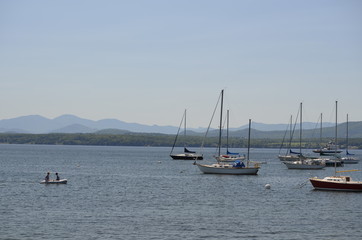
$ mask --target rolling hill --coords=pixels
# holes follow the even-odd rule
[[[58,133],[83,133],[110,134],[141,133],[170,134],[176,134],[178,127],[172,126],[145,125],[136,123],[129,123],[115,119],[105,119],[97,121],[90,120],[71,115],[63,115],[53,119],[49,119],[38,115],[32,115],[9,119],[0,120],[0,132],[5,133],[31,133],[35,134]],[[288,128],[288,124],[267,124],[254,122],[252,125],[252,134],[253,138],[262,138],[279,139],[283,138],[285,134],[290,135],[290,133],[285,133]],[[319,138],[319,130],[316,126],[316,123],[303,123],[303,138]],[[349,138],[362,138],[362,121],[349,123]],[[229,133],[230,137],[246,138],[248,133],[247,125],[240,126],[242,127],[230,129]],[[323,138],[334,138],[334,124],[330,123],[324,123]],[[187,136],[204,136],[205,129],[187,129]],[[346,123],[342,123],[338,125],[338,137],[343,139],[346,135]],[[217,136],[218,130],[212,129],[207,136]],[[294,138],[299,137],[299,132],[297,128],[294,134]]]

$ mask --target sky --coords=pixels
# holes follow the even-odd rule
[[[362,0],[302,0],[298,1],[280,0],[184,0],[122,1],[68,0],[58,1],[36,0],[0,0],[0,120],[29,115],[40,115],[51,119],[67,113],[93,120],[110,118],[132,123],[166,126],[178,126],[185,108],[187,111],[187,125],[192,128],[207,127],[209,123],[221,90],[225,89],[224,108],[230,110],[230,128],[248,124],[248,119],[261,123],[288,123],[291,115],[296,116],[300,103],[303,102],[303,121],[317,122],[320,114],[324,115],[323,121],[334,122],[335,101],[338,101],[338,120],[344,122],[348,112],[350,121],[362,121]]]

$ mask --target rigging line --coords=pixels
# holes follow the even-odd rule
[[[335,122],[335,105],[333,105],[331,110],[330,113],[328,120],[328,122],[333,123]]]
[[[300,109],[299,109],[295,119],[294,126],[292,131],[291,136],[289,143],[289,149],[291,149],[291,143],[294,136],[294,134],[298,120],[299,115],[300,113]]]
[[[220,155],[221,141],[221,135],[222,131],[221,127],[222,123],[223,105],[223,100],[224,90],[222,90],[221,93],[221,98],[220,113],[220,122],[219,137],[219,148],[218,155]]]
[[[225,116],[223,122],[222,127],[221,125],[221,129],[222,133],[220,134],[222,134],[225,128],[225,126],[227,123],[227,116]],[[227,130],[228,132],[228,129]],[[228,139],[227,140],[228,142]],[[221,149],[221,146],[220,147]]]
[[[318,124],[320,126],[321,121],[322,123],[322,113],[321,113],[318,118],[318,120],[315,125],[314,130],[317,130],[315,129],[320,128],[319,126],[318,128]],[[314,135],[315,131],[313,131],[312,137],[314,137]]]
[[[250,158],[249,160],[250,154],[250,145],[251,129],[251,119],[249,119],[249,123],[248,136],[248,144],[247,159],[247,167],[249,167],[249,166]]]
[[[281,150],[284,144],[284,143],[286,136],[287,133],[289,129],[291,124],[293,123],[290,121],[290,124],[288,124],[285,132],[283,138],[281,145],[279,149],[279,156],[281,151]]]
[[[222,94],[220,93],[217,103],[213,112],[212,117],[210,121],[207,129],[204,136],[201,147],[201,151],[203,149],[207,135],[210,129],[210,127],[212,123],[213,119],[217,109],[218,105],[220,101],[221,97]]]
[[[174,148],[177,141],[178,136],[183,122],[185,117],[185,111],[184,113],[180,123],[177,133],[175,138],[174,143],[171,150],[170,154],[172,154]]]
[[[314,138],[316,129],[320,129],[320,125],[321,119],[322,118],[320,114],[318,118],[318,119],[315,125],[314,130],[312,133],[312,138]]]

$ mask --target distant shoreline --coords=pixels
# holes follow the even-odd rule
[[[76,134],[20,134],[0,133],[0,144],[25,144],[48,145],[77,145],[100,146],[139,146],[162,147],[171,147],[173,146],[175,135],[157,134],[151,134],[147,133],[143,134],[83,134],[80,133]],[[187,146],[197,148],[204,142],[204,147],[217,147],[218,141],[217,137],[209,137],[205,138],[198,136],[190,136],[183,139],[180,137],[176,147],[183,147],[186,141]],[[282,147],[283,139],[256,138],[251,138],[251,148],[274,148],[278,149]],[[229,148],[247,148],[247,139],[233,137],[229,139]],[[304,139],[301,146],[306,149],[314,149],[320,147],[320,141],[317,137],[310,139]],[[349,141],[349,149],[362,149],[362,138],[351,138]],[[346,140],[341,138],[338,142],[340,149],[345,149]],[[292,148],[299,148],[299,141],[292,141]],[[322,145],[326,144],[330,139],[326,138],[322,140]],[[223,139],[222,147],[226,147],[226,139]],[[284,140],[283,148],[286,148],[287,142]]]

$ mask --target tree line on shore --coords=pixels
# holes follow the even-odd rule
[[[84,145],[107,146],[144,146],[167,147],[172,147],[174,143],[175,135],[139,133],[113,135],[115,134],[60,134],[56,133],[52,134],[16,134],[2,133],[0,136],[0,144],[36,144],[59,145]],[[186,142],[188,147],[199,147],[202,145],[205,147],[217,147],[218,143],[218,137],[186,136],[188,137],[179,136],[175,146],[182,147]],[[274,148],[287,147],[288,143],[282,139],[259,138],[257,139],[251,139],[251,147],[256,148]],[[326,144],[331,140],[326,138],[321,140],[316,138],[311,138],[309,139],[303,139],[302,146],[304,148],[318,148],[322,145]],[[247,138],[239,138],[233,137],[228,139],[228,144],[230,148],[246,148],[248,143]],[[348,143],[350,148],[362,149],[362,138],[351,138]],[[341,139],[337,142],[342,149],[346,147],[346,139]],[[291,142],[292,148],[299,148],[299,140],[295,140]],[[226,147],[226,138],[222,138],[222,143],[223,147]]]

